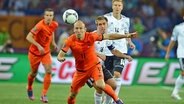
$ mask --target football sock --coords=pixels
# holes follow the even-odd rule
[[[102,94],[100,94],[95,91],[94,94],[94,96],[95,104],[101,104],[102,102]]]
[[[112,97],[108,96],[110,95],[105,94],[105,99],[106,97],[105,102],[105,104],[112,104]]]
[[[119,95],[120,90],[122,82],[121,84],[121,78],[115,78],[116,84],[117,86],[115,91],[116,95]]]
[[[114,101],[117,101],[118,99],[118,97],[115,93],[111,86],[110,86],[106,84],[105,85],[105,86],[103,90],[105,93],[112,97]]]
[[[173,94],[178,94],[179,91],[184,83],[184,80],[180,74],[176,80],[175,85],[173,92]]]
[[[47,92],[49,88],[51,81],[51,74],[47,74],[47,72],[44,77],[43,87],[42,94],[42,95],[46,95]]]
[[[68,103],[69,104],[75,104],[75,98],[72,98],[69,96],[67,101]]]
[[[27,88],[28,90],[32,90],[32,86],[34,81],[34,77],[32,77],[29,73],[28,75],[28,83]]]

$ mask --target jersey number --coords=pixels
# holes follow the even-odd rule
[[[119,28],[115,28],[115,32],[119,33],[117,32],[119,32]]]

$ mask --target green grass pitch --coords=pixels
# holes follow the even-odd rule
[[[122,86],[120,94],[120,98],[122,98],[124,100],[125,104],[184,104],[184,93],[184,89],[182,88],[181,92],[181,96],[183,99],[183,100],[179,101],[177,101],[171,98],[170,96],[172,89],[172,87],[154,86],[141,86],[135,85],[133,86]],[[37,98],[33,101],[28,100],[26,93],[26,84],[24,83],[0,83],[0,104],[41,104],[40,99],[39,101],[42,85],[41,83],[34,83],[34,90],[35,98]],[[69,91],[70,84],[52,84],[49,90],[48,95],[49,100],[49,104],[67,104],[66,101]],[[93,99],[94,88],[91,89],[86,86],[84,86],[77,97],[77,103],[75,104],[94,104]]]

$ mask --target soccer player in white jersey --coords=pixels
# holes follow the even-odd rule
[[[178,77],[175,82],[175,86],[171,95],[171,97],[173,97],[175,99],[179,100],[183,99],[179,96],[179,93],[178,95],[179,91],[184,83],[184,22],[180,24],[175,26],[173,30],[173,31],[169,45],[167,49],[167,54],[166,52],[165,58],[166,60],[169,59],[169,56],[171,49],[174,47],[176,40],[178,44],[177,49],[177,57],[179,60],[180,67],[181,69],[181,73]],[[183,18],[184,20],[184,15]]]
[[[108,33],[117,33],[124,34],[129,33],[130,21],[131,20],[127,17],[121,14],[121,13],[123,9],[123,0],[112,0],[112,12],[109,13],[104,15],[108,20]],[[114,62],[113,66],[114,68],[114,77],[116,81],[117,88],[116,89],[116,93],[118,96],[121,86],[121,74],[123,69],[125,65],[125,59],[124,59],[114,56],[113,60]],[[135,46],[132,42],[130,38],[125,39],[113,40],[114,45],[116,49],[123,53],[127,54],[128,49],[127,45],[128,46],[133,49],[135,48]]]
[[[104,77],[104,81],[108,84],[115,90],[116,88],[116,83],[111,73],[113,72],[109,72],[113,67],[112,68],[113,64],[113,60],[111,60],[111,59],[113,55],[113,54],[121,58],[125,58],[129,60],[127,61],[132,61],[132,57],[128,55],[124,54],[117,50],[115,48],[110,40],[106,41],[102,40],[104,41],[96,41],[95,45],[96,49],[97,52],[101,55],[97,54],[99,57],[104,57],[104,56],[101,56],[104,54],[103,51],[105,49],[109,51],[110,51],[111,56],[107,55],[108,56],[105,56],[105,59],[103,58],[102,59],[106,61],[103,63],[105,63],[103,71]],[[99,34],[103,34],[107,32],[107,25],[108,27],[107,23],[108,21],[106,17],[102,16],[98,16],[95,21],[96,23],[97,28],[96,32]],[[96,89],[96,91],[94,95],[95,100],[95,104],[101,104],[102,100],[102,90],[98,89]],[[106,104],[107,104],[111,102],[111,97],[109,97],[109,101],[107,97],[105,101],[103,102]]]

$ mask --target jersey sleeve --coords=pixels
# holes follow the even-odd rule
[[[172,33],[171,40],[176,41],[178,36],[179,32],[176,26],[175,26]]]
[[[102,41],[103,39],[103,35],[102,34],[98,34],[95,32],[93,32],[92,35],[91,35],[93,40],[96,41]]]
[[[39,23],[37,24],[32,28],[30,32],[35,35],[35,34],[39,34],[38,33],[41,29],[42,25]]]
[[[126,23],[127,27],[125,29],[125,33],[129,33],[130,23],[130,19],[128,17]]]
[[[68,49],[69,50],[71,43],[69,39],[66,39],[66,40],[61,50],[66,53],[67,53]]]

